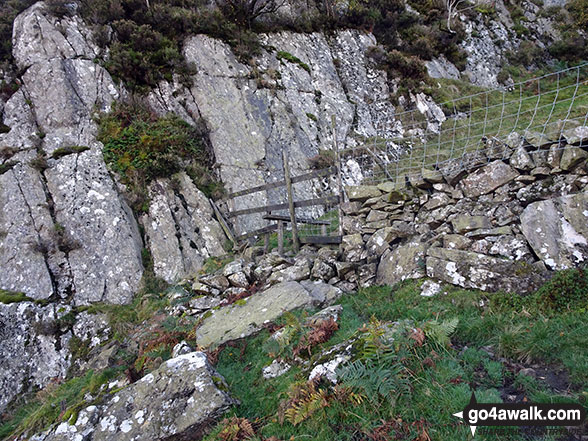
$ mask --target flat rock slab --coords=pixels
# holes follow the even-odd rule
[[[579,194],[531,203],[526,207],[521,215],[521,229],[530,246],[540,259],[551,269],[560,270],[576,266],[588,260],[588,193],[579,193]]]
[[[500,160],[497,160],[472,173],[466,178],[462,179],[463,188],[464,192],[467,197],[475,197],[486,194],[507,183],[517,177],[520,174],[511,167]]]
[[[539,288],[548,278],[547,272],[533,265],[522,262],[515,262],[472,252],[442,248],[429,248],[427,252],[426,267],[428,277],[441,280],[458,286],[492,292],[499,291],[513,292],[521,294],[530,293]]]
[[[244,299],[244,304],[235,304],[213,311],[211,316],[205,319],[196,332],[197,344],[201,347],[215,347],[223,343],[248,336],[261,329],[263,324],[272,321],[281,316],[284,312],[307,306],[318,305],[333,298],[333,296],[325,293],[319,288],[323,286],[328,287],[325,283],[313,283],[314,290],[308,290],[296,281],[278,283],[265,291]]]
[[[236,403],[225,391],[228,387],[218,372],[209,363],[204,352],[190,352],[164,362],[157,370],[151,373],[112,396],[104,405],[90,406],[81,411],[74,426],[65,421],[46,433],[32,437],[38,441],[75,441],[79,440],[92,441],[172,440],[185,440],[200,439],[205,428]]]

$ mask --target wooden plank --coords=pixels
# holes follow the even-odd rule
[[[259,235],[272,232],[277,230],[277,224],[273,224],[250,232],[249,232],[236,237],[235,239],[239,241],[247,238],[255,236],[259,236]]]
[[[300,242],[304,244],[339,244],[343,241],[341,236],[304,236],[300,238]]]
[[[286,181],[278,181],[234,192],[228,195],[225,199],[231,199],[266,190],[281,187],[286,185]],[[336,173],[336,167],[333,166],[325,169],[317,170],[298,176],[290,178],[292,183],[296,183],[301,182],[319,177],[329,176],[330,175]]]
[[[298,253],[300,247],[298,239],[298,235],[296,219],[294,203],[292,185],[288,160],[288,158],[285,149],[282,152],[284,170],[286,185],[288,201],[290,218],[291,222],[292,236],[293,246],[295,253]]]
[[[289,203],[282,203],[280,204],[276,204],[234,211],[227,214],[228,217],[234,217],[249,214],[259,213],[263,212],[285,210],[289,208]],[[335,195],[331,195],[331,196],[294,202],[294,208],[330,204],[335,204],[339,202],[339,196]]]
[[[296,220],[297,223],[301,223],[315,225],[330,225],[331,223],[330,221],[310,219],[306,218],[301,218],[297,217]],[[264,215],[262,219],[269,220],[279,220],[283,221],[290,222],[290,216],[274,215]]]
[[[225,220],[220,211],[213,200],[209,198],[209,201],[213,209],[215,216],[219,222],[222,228],[226,235],[233,243],[235,245],[236,242],[235,237],[233,233],[228,225]]]

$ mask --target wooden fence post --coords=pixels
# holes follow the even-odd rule
[[[339,196],[339,203],[337,207],[338,213],[338,222],[339,220],[338,230],[339,236],[343,236],[342,218],[342,214],[341,205],[344,201],[344,197],[343,190],[341,174],[341,160],[338,145],[337,135],[336,130],[336,119],[334,113],[332,116],[332,126],[333,130],[334,146],[336,158],[337,176],[337,181]]]
[[[278,228],[277,232],[278,238],[278,252],[280,256],[283,255],[284,235],[284,222],[282,221],[278,221]]]
[[[285,149],[282,153],[286,185],[288,200],[289,209],[291,222],[292,231],[293,249],[297,254],[300,248],[299,245],[297,228],[295,212],[291,179],[288,161],[287,155]]]

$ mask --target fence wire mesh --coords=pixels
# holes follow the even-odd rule
[[[346,175],[355,177],[355,183],[373,183],[422,178],[424,170],[441,170],[448,167],[454,172],[468,169],[475,165],[505,157],[511,148],[515,148],[522,142],[539,149],[550,148],[560,149],[586,147],[588,128],[578,129],[587,126],[588,112],[588,62],[579,65],[514,84],[507,87],[484,91],[445,102],[438,106],[434,104],[395,114],[395,120],[378,125],[376,136],[355,147],[342,151],[342,166]]]

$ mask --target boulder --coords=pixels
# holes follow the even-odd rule
[[[548,274],[537,267],[523,262],[514,262],[477,253],[465,251],[440,248],[429,248],[427,252],[426,265],[427,276],[466,288],[470,288],[493,292],[502,291],[524,294],[533,292],[541,286],[548,279]]]
[[[190,352],[171,359],[165,362],[156,370],[111,396],[104,404],[90,406],[81,411],[73,425],[63,422],[36,439],[46,441],[76,441],[80,440],[95,441],[167,440],[200,439],[210,425],[233,405],[238,403],[225,391],[229,388],[222,377],[210,364],[204,352]]]
[[[377,270],[376,281],[377,285],[393,285],[406,279],[424,277],[425,273],[424,261],[426,248],[426,245],[418,241],[414,241],[399,246],[393,250],[386,251],[382,256]]]
[[[462,180],[464,194],[468,197],[475,197],[489,193],[499,187],[511,181],[520,174],[499,159],[474,172]]]
[[[274,320],[287,311],[302,307],[321,304],[329,300],[326,294],[314,290],[314,295],[297,282],[290,281],[276,284],[263,292],[259,292],[243,300],[243,304],[234,304],[212,311],[210,316],[204,319],[201,325],[196,332],[197,344],[201,347],[215,347],[228,341],[242,338],[257,332],[264,324]]]
[[[521,228],[524,235],[534,252],[550,269],[557,270],[569,268],[580,264],[588,259],[588,193],[580,193],[575,195],[565,196],[559,198],[531,203],[526,207],[521,215]]]

